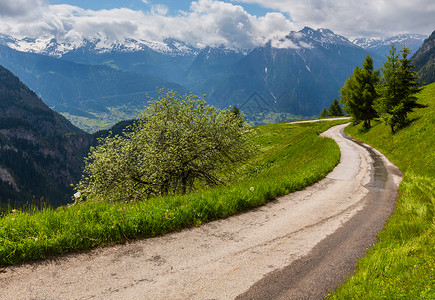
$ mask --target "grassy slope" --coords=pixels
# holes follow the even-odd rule
[[[339,288],[331,298],[336,299],[435,299],[435,232],[434,213],[435,191],[435,84],[430,84],[419,95],[419,102],[428,105],[428,108],[420,109],[409,115],[413,122],[407,127],[392,135],[388,127],[376,122],[371,130],[366,133],[361,132],[360,126],[347,128],[347,133],[377,148],[404,172],[404,177],[399,190],[400,194],[394,214],[388,221],[383,231],[378,235],[379,241],[358,264],[358,271],[343,286]]]
[[[225,217],[264,204],[278,196],[300,189],[323,178],[339,162],[339,148],[332,140],[318,137],[318,133],[339,122],[320,122],[299,125],[277,124],[261,126],[254,129],[255,142],[260,145],[260,150],[250,163],[238,171],[239,180],[226,186],[182,196],[155,198],[148,201],[129,204],[121,203],[106,203],[102,201],[89,202],[67,208],[20,211],[9,214],[0,219],[0,265],[10,265],[32,260],[44,259],[49,256],[121,242],[140,237],[151,237],[190,226],[196,226],[204,222]]]

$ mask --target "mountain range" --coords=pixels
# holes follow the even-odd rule
[[[357,38],[352,40],[353,43],[371,52],[380,56],[384,57],[389,54],[389,50],[391,49],[391,45],[394,44],[400,50],[404,45],[411,50],[411,56],[418,50],[424,41],[428,37],[420,34],[401,34],[392,37],[382,38]]]
[[[356,66],[361,64],[367,54],[371,54],[379,67],[385,57],[373,51],[373,43],[351,41],[326,29],[315,30],[307,27],[297,32],[291,32],[284,38],[253,49],[238,49],[221,46],[199,48],[174,39],[167,39],[162,42],[141,41],[130,39],[112,41],[103,36],[74,43],[60,42],[49,36],[33,39],[28,38],[20,39],[4,35],[0,36],[0,64],[8,68],[41,97],[48,105],[88,131],[94,131],[120,120],[134,117],[146,104],[147,97],[157,97],[156,88],[165,87],[183,94],[190,91],[199,94],[206,94],[209,103],[221,108],[238,105],[249,119],[256,124],[317,116],[338,94],[340,87]],[[383,40],[383,44],[405,40],[401,38]],[[414,39],[417,46],[419,35],[409,35],[408,39]]]
[[[202,87],[201,92],[208,95],[208,101],[217,106],[229,106],[235,104],[243,111],[259,122],[268,114],[279,113],[286,113],[292,117],[314,116],[318,115],[322,108],[338,95],[339,88],[351,73],[356,65],[361,64],[367,54],[365,50],[352,44],[349,40],[330,31],[325,29],[314,30],[307,27],[298,32],[292,32],[276,44],[271,42],[264,46],[256,48],[243,58],[223,71],[211,77]],[[377,56],[375,60],[378,64],[382,61]]]
[[[367,51],[355,45],[345,38],[325,29],[314,30],[309,27],[300,31],[291,33],[283,39],[252,50],[230,49],[223,47],[207,47],[196,52],[166,54],[165,59],[185,57],[191,60],[185,72],[185,81],[197,85],[197,89],[209,90],[209,102],[215,101],[216,105],[227,106],[235,103],[249,115],[252,122],[256,123],[288,120],[294,111],[315,111],[325,93],[333,95],[339,87],[339,83],[354,66],[361,63]],[[40,204],[44,202],[56,207],[70,202],[73,192],[72,186],[77,183],[82,173],[83,161],[91,146],[97,145],[97,138],[109,135],[109,130],[102,130],[90,135],[76,127],[62,115],[54,111],[34,92],[10,71],[0,66],[0,206],[18,207],[27,203]],[[188,91],[183,86],[161,79],[109,66],[80,63],[41,54],[20,52],[5,46],[0,46],[0,61],[8,63],[24,76],[26,80],[40,87],[40,94],[50,95],[58,90],[62,94],[70,93],[76,97],[69,96],[56,103],[56,97],[50,98],[54,107],[58,107],[89,119],[98,117],[97,111],[111,113],[111,109],[118,108],[124,105],[126,112],[139,103],[125,102],[126,97],[110,99],[110,95],[122,90],[127,91],[145,84],[171,84],[181,92]],[[435,31],[414,55],[419,74],[433,75],[435,40]],[[107,101],[84,101],[74,92],[87,93],[97,98],[99,93],[105,93]],[[119,134],[133,121],[122,121],[110,129],[115,134]],[[104,55],[112,55],[123,52],[112,50]],[[94,51],[95,59],[104,54]],[[163,54],[152,50],[151,55]],[[133,54],[126,50],[127,55]],[[65,90],[69,85],[71,90]]]
[[[125,71],[102,65],[77,63],[39,54],[20,52],[5,46],[0,46],[0,64],[9,69],[42,98],[47,105],[55,110],[73,118],[78,123],[83,122],[88,125],[96,122],[95,128],[89,127],[82,127],[89,130],[98,129],[99,125],[105,126],[136,115],[138,111],[143,109],[147,102],[147,97],[157,97],[157,87],[165,87],[181,93],[187,93],[186,89],[178,84],[165,81],[157,77]]]

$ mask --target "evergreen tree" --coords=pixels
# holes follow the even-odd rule
[[[344,114],[339,103],[339,102],[335,97],[334,99],[330,106],[328,110],[328,115],[332,117],[339,117],[344,115]]]
[[[327,109],[325,108],[324,107],[320,115],[320,118],[325,118],[329,117],[329,114]]]
[[[243,127],[245,123],[244,116],[242,112],[241,113],[239,109],[235,104],[232,109],[231,110],[231,111],[234,115],[239,121],[240,128],[241,127]]]
[[[239,108],[235,105],[234,105],[231,111],[231,112],[237,116],[238,117],[240,117],[241,114]]]
[[[414,108],[425,107],[416,102],[417,100],[415,94],[421,90],[416,73],[413,70],[414,66],[408,57],[410,50],[405,47],[400,51],[401,58],[394,45],[392,45],[389,56],[381,69],[382,73],[381,82],[378,87],[379,97],[375,103],[375,107],[382,120],[385,124],[389,125],[393,134],[395,133],[395,129],[404,126],[407,122],[407,116],[408,112],[412,112]]]
[[[373,103],[378,96],[375,87],[379,81],[379,72],[374,70],[372,57],[368,55],[365,59],[362,69],[357,66],[354,71],[354,72],[346,81],[340,92],[340,102],[344,104],[344,110],[351,114],[354,124],[360,123],[362,120],[364,123],[364,128],[371,128],[371,120],[377,115],[375,110],[373,107]]]

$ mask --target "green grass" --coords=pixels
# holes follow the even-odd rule
[[[107,108],[107,112],[103,113],[99,112],[88,112],[93,116],[91,117],[80,116],[64,112],[60,113],[66,118],[74,125],[85,131],[90,133],[94,133],[100,130],[104,130],[109,128],[121,121],[136,118],[140,111],[131,108],[125,105],[117,107],[111,107]]]
[[[377,148],[402,170],[404,177],[399,189],[400,195],[396,203],[397,207],[392,217],[388,220],[384,229],[378,236],[379,242],[370,249],[365,257],[359,261],[357,272],[330,297],[334,299],[435,299],[435,230],[434,213],[435,191],[435,84],[430,84],[419,94],[419,103],[426,104],[427,108],[417,110],[410,115],[411,124],[392,135],[388,127],[378,122],[367,132],[362,131],[360,126],[346,128],[347,133]]]
[[[109,203],[102,201],[94,201],[70,207],[36,209],[12,212],[0,218],[0,266],[11,265],[33,260],[39,260],[52,256],[116,243],[120,243],[137,238],[151,237],[221,218],[262,205],[272,200],[277,196],[298,190],[321,179],[338,163],[340,155],[338,146],[330,139],[318,137],[318,133],[332,126],[343,122],[319,122],[295,125],[279,124],[261,126],[254,129],[254,138],[259,147],[259,152],[248,164],[238,170],[239,180],[225,186],[180,196],[154,198],[145,202],[125,203]]]
[[[87,132],[92,133],[96,132],[96,131],[105,129],[109,128],[119,122],[118,120],[105,120],[101,118],[90,118],[82,116],[73,115],[69,113],[64,112],[60,113],[66,118],[74,125]]]

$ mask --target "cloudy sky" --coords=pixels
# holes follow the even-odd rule
[[[305,26],[316,28],[326,28],[350,38],[359,37],[375,37],[390,36],[401,33],[419,33],[429,35],[435,28],[435,1],[430,0],[253,0],[92,0],[0,0],[0,33],[21,37],[38,37],[51,34],[61,41],[74,42],[82,38],[103,34],[113,39],[122,39],[128,37],[147,40],[160,41],[167,37],[172,37],[198,45],[226,45],[247,48],[259,45],[271,39],[279,38],[293,30],[299,30]]]

